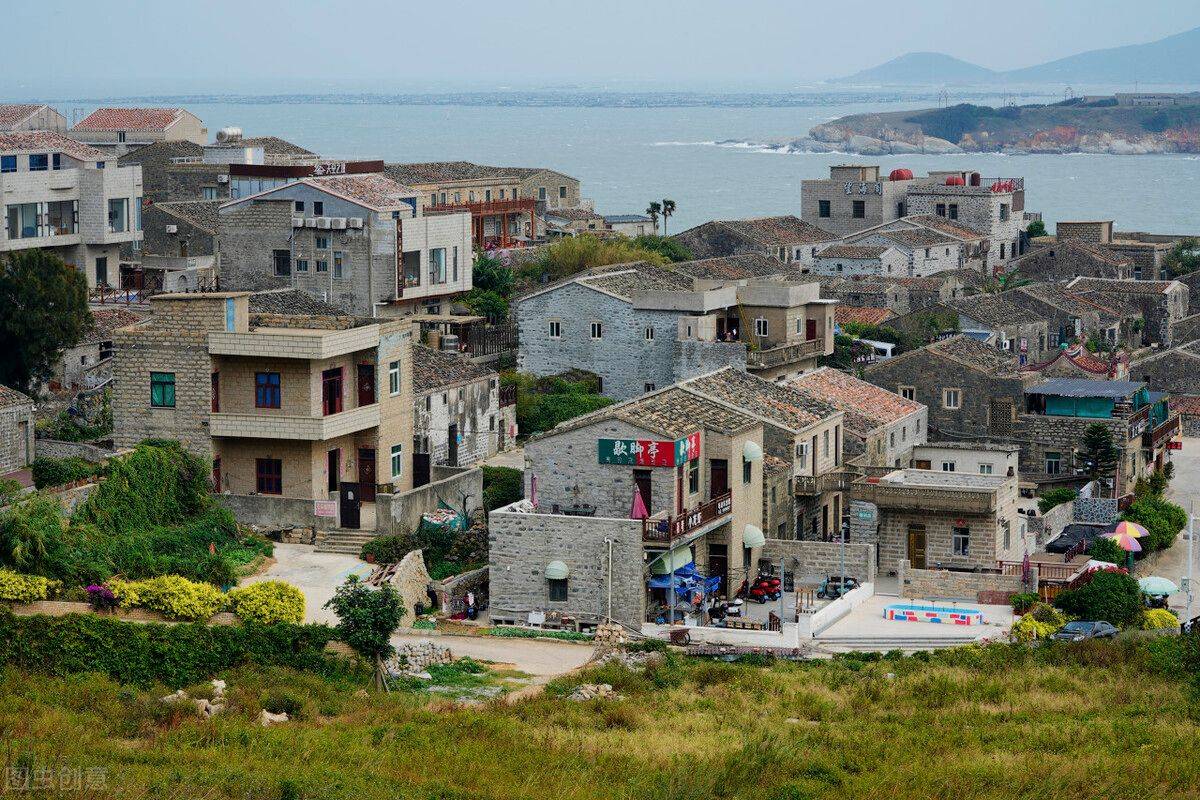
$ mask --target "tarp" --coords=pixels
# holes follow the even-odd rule
[[[690,561],[678,569],[670,576],[664,574],[651,576],[647,582],[647,586],[652,589],[666,589],[673,585],[677,595],[686,597],[697,591],[702,591],[706,595],[714,593],[719,589],[721,580],[720,576],[706,577],[698,571],[694,563]]]

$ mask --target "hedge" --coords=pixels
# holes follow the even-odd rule
[[[25,575],[6,569],[0,569],[0,601],[26,603],[47,599],[52,590],[56,589],[62,584],[40,576]]]
[[[179,575],[166,575],[137,581],[127,581],[113,578],[106,584],[116,597],[122,608],[140,607],[160,613],[171,619],[194,621],[206,620],[226,607],[228,598],[220,589],[209,583],[191,581]]]
[[[103,474],[104,468],[103,464],[95,464],[78,457],[71,457],[60,459],[41,457],[34,460],[30,466],[31,474],[36,488],[41,489],[48,487],[54,487]]]
[[[299,624],[303,622],[305,610],[305,598],[302,592],[296,587],[281,581],[264,581],[231,590],[228,595],[229,605],[232,611],[242,620],[263,624],[277,624],[282,623]]]
[[[0,612],[0,664],[58,676],[90,672],[102,672],[117,681],[145,686],[157,682],[173,687],[192,685],[239,666],[281,666],[335,676],[354,671],[350,661],[324,654],[325,644],[337,638],[336,630],[326,625],[259,625],[209,626],[202,624],[133,623],[92,614],[72,614],[60,617],[41,616],[17,617],[8,612]]]

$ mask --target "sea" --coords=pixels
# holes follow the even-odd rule
[[[1118,229],[1175,233],[1200,233],[1200,157],[1183,155],[1019,155],[973,154],[869,157],[837,153],[779,153],[755,143],[800,138],[813,126],[848,114],[929,107],[946,98],[908,98],[870,91],[829,96],[809,92],[798,101],[706,102],[691,106],[685,102],[608,104],[589,95],[574,104],[568,95],[546,104],[444,99],[435,103],[355,97],[314,100],[191,98],[183,104],[205,121],[211,135],[224,126],[238,126],[248,135],[277,135],[334,159],[381,158],[391,161],[465,160],[500,165],[550,167],[581,179],[583,195],[603,214],[643,213],[651,200],[674,199],[677,211],[667,222],[668,234],[714,219],[799,213],[800,180],[827,177],[829,166],[841,163],[879,163],[884,171],[904,166],[919,174],[930,169],[969,169],[990,177],[1025,177],[1027,210],[1041,212],[1051,230],[1056,220],[1114,219]],[[1013,99],[983,96],[971,101],[995,106]],[[73,103],[59,105],[70,120]]]

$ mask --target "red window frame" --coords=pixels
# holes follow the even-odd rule
[[[343,375],[344,371],[342,367],[322,371],[322,397],[323,415],[327,416],[333,414],[341,412],[343,408],[343,394],[344,386]]]
[[[217,371],[211,372],[211,412],[216,413],[220,412],[220,382],[219,377],[220,373]]]
[[[282,460],[275,458],[257,458],[256,463],[256,489],[259,494],[270,495],[282,495]]]

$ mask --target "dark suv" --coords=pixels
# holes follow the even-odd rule
[[[1067,641],[1082,641],[1088,639],[1113,638],[1118,633],[1118,629],[1106,621],[1073,621],[1067,623],[1064,627],[1052,635],[1052,640]]]

